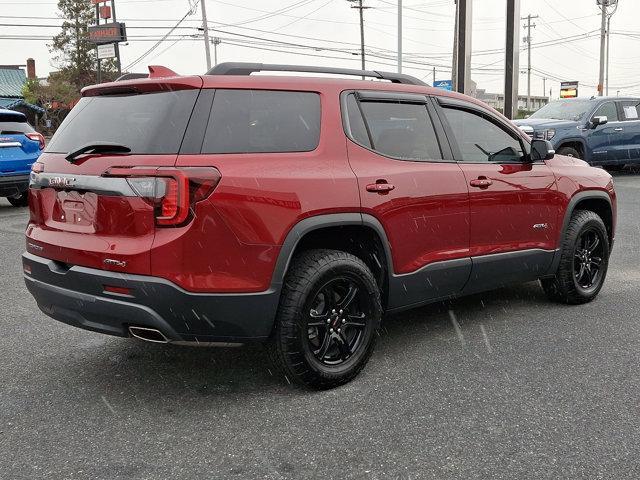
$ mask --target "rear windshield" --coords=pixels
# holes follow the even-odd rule
[[[308,92],[254,90],[232,90],[220,89],[215,92],[213,106],[202,149],[202,153],[260,153],[283,152],[302,152],[314,150],[318,146],[320,131],[320,96],[316,93]]]
[[[26,122],[4,121],[0,120],[0,134],[17,134],[34,132],[34,129]]]
[[[83,97],[63,122],[47,147],[47,152],[58,153],[68,153],[88,144],[99,142],[114,142],[129,147],[132,153],[141,154],[174,154],[178,153],[187,124],[198,94],[199,90],[182,90],[167,92],[141,94]]]

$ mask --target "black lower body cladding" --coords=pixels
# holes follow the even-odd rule
[[[29,182],[29,174],[21,175],[0,176],[0,197],[11,197],[18,196],[24,193],[28,190]]]
[[[37,301],[39,308],[50,317],[73,326],[116,336],[129,336],[128,327],[134,326],[158,329],[169,341],[184,342],[236,342],[241,343],[266,339],[271,332],[278,304],[279,291],[269,290],[265,292],[246,294],[204,294],[187,292],[171,282],[155,277],[124,274],[76,266],[69,268],[55,261],[24,253],[23,258],[26,286]],[[105,286],[125,287],[131,291],[129,295],[106,292]]]

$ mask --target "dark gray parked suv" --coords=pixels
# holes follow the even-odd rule
[[[513,121],[532,138],[549,140],[559,154],[581,158],[592,165],[600,165],[610,170],[617,170],[628,164],[640,162],[640,99],[628,97],[594,97],[588,98],[565,99],[549,103],[526,119]]]

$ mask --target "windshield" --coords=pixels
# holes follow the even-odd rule
[[[592,104],[590,100],[573,100],[563,100],[551,102],[532,114],[529,118],[547,118],[561,120],[580,121],[591,108]]]

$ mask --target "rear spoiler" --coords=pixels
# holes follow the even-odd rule
[[[121,81],[149,78],[175,77],[179,76],[175,71],[163,66],[152,65],[148,66],[149,72],[148,74],[142,73],[126,73],[122,75],[115,80],[116,82]]]

